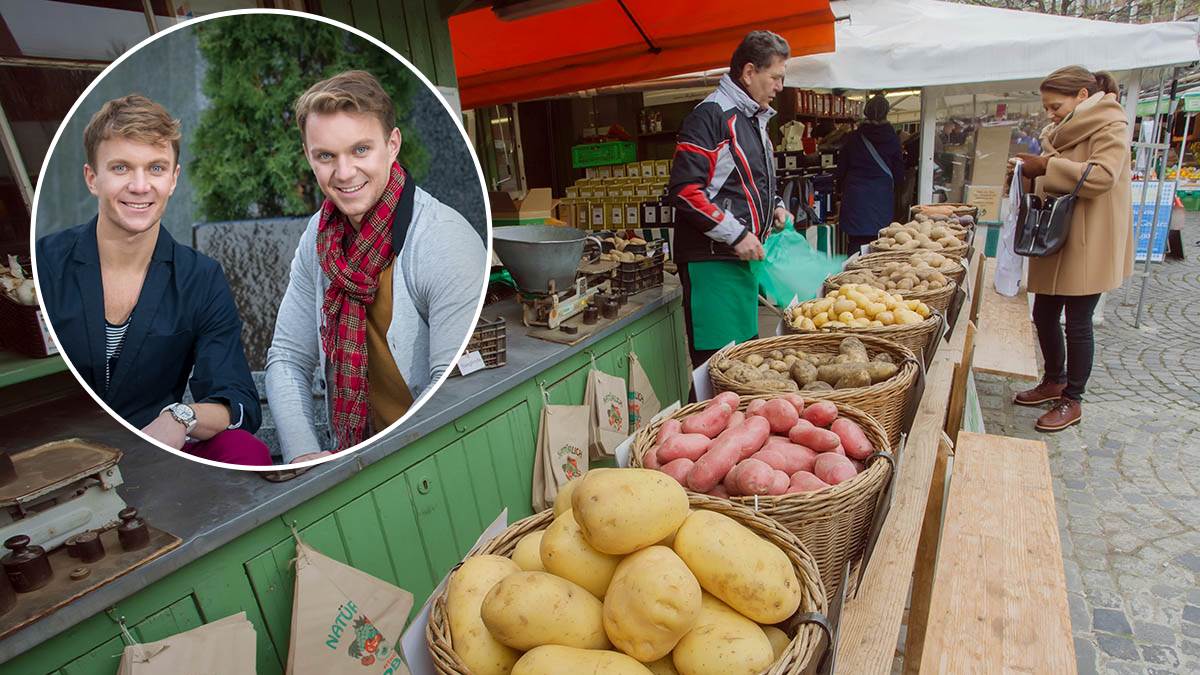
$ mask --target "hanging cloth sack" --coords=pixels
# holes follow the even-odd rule
[[[549,405],[547,392],[543,389],[544,403],[540,419],[533,478],[531,505],[535,511],[539,512],[551,507],[560,489],[569,481],[582,476],[588,471],[588,432],[589,410],[588,406]]]
[[[651,382],[635,352],[631,348],[628,354],[629,367],[628,396],[629,433],[631,434],[648,425],[651,419],[661,411],[662,407]]]
[[[589,453],[590,459],[602,459],[615,456],[616,448],[629,436],[628,387],[623,379],[603,372],[597,368],[593,357],[592,367],[589,372],[584,401],[590,412],[588,426]]]
[[[247,619],[244,611],[155,642],[136,644],[122,623],[121,630],[130,644],[123,649],[117,675],[175,675],[182,672],[191,675],[253,675],[256,671],[256,633],[252,624]]]

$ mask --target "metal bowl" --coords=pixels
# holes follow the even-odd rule
[[[574,228],[539,225],[493,227],[492,235],[494,250],[508,270],[521,290],[529,292],[547,292],[553,280],[556,291],[566,290],[573,285],[583,252],[587,232]]]

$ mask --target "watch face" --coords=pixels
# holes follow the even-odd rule
[[[182,421],[189,422],[195,418],[194,410],[189,406],[182,404],[174,406],[173,410],[175,413]]]

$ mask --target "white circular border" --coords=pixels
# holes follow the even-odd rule
[[[50,160],[63,132],[81,104],[96,85],[127,58],[148,44],[175,31],[193,27],[202,22],[240,15],[281,15],[325,23],[362,38],[391,55],[419,79],[441,104],[458,129],[475,167],[482,195],[486,222],[485,263],[492,259],[492,230],[490,204],[481,165],[460,118],[437,89],[422,72],[388,45],[357,28],[323,16],[290,10],[270,9],[240,9],[220,12],[184,21],[149,36],[121,55],[102,71],[81,94],[61,123],[47,151],[34,195],[30,220],[30,250],[39,306],[46,320],[47,327],[56,344],[60,344],[46,308],[41,291],[36,259],[37,209]],[[170,447],[142,432],[109,407],[80,375],[75,366],[60,347],[59,354],[82,387],[111,417],[148,443],[188,460],[220,468],[261,472],[305,468],[349,456],[399,427],[428,402],[455,369],[474,331],[465,334],[456,356],[442,374],[397,421],[360,443],[328,456],[294,464],[262,466],[249,466],[209,460]],[[482,311],[487,289],[486,271],[472,325],[476,325]]]

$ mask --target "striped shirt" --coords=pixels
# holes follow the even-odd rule
[[[121,325],[115,325],[105,320],[106,350],[106,388],[111,382],[111,375],[119,358],[131,319],[131,315]]]

